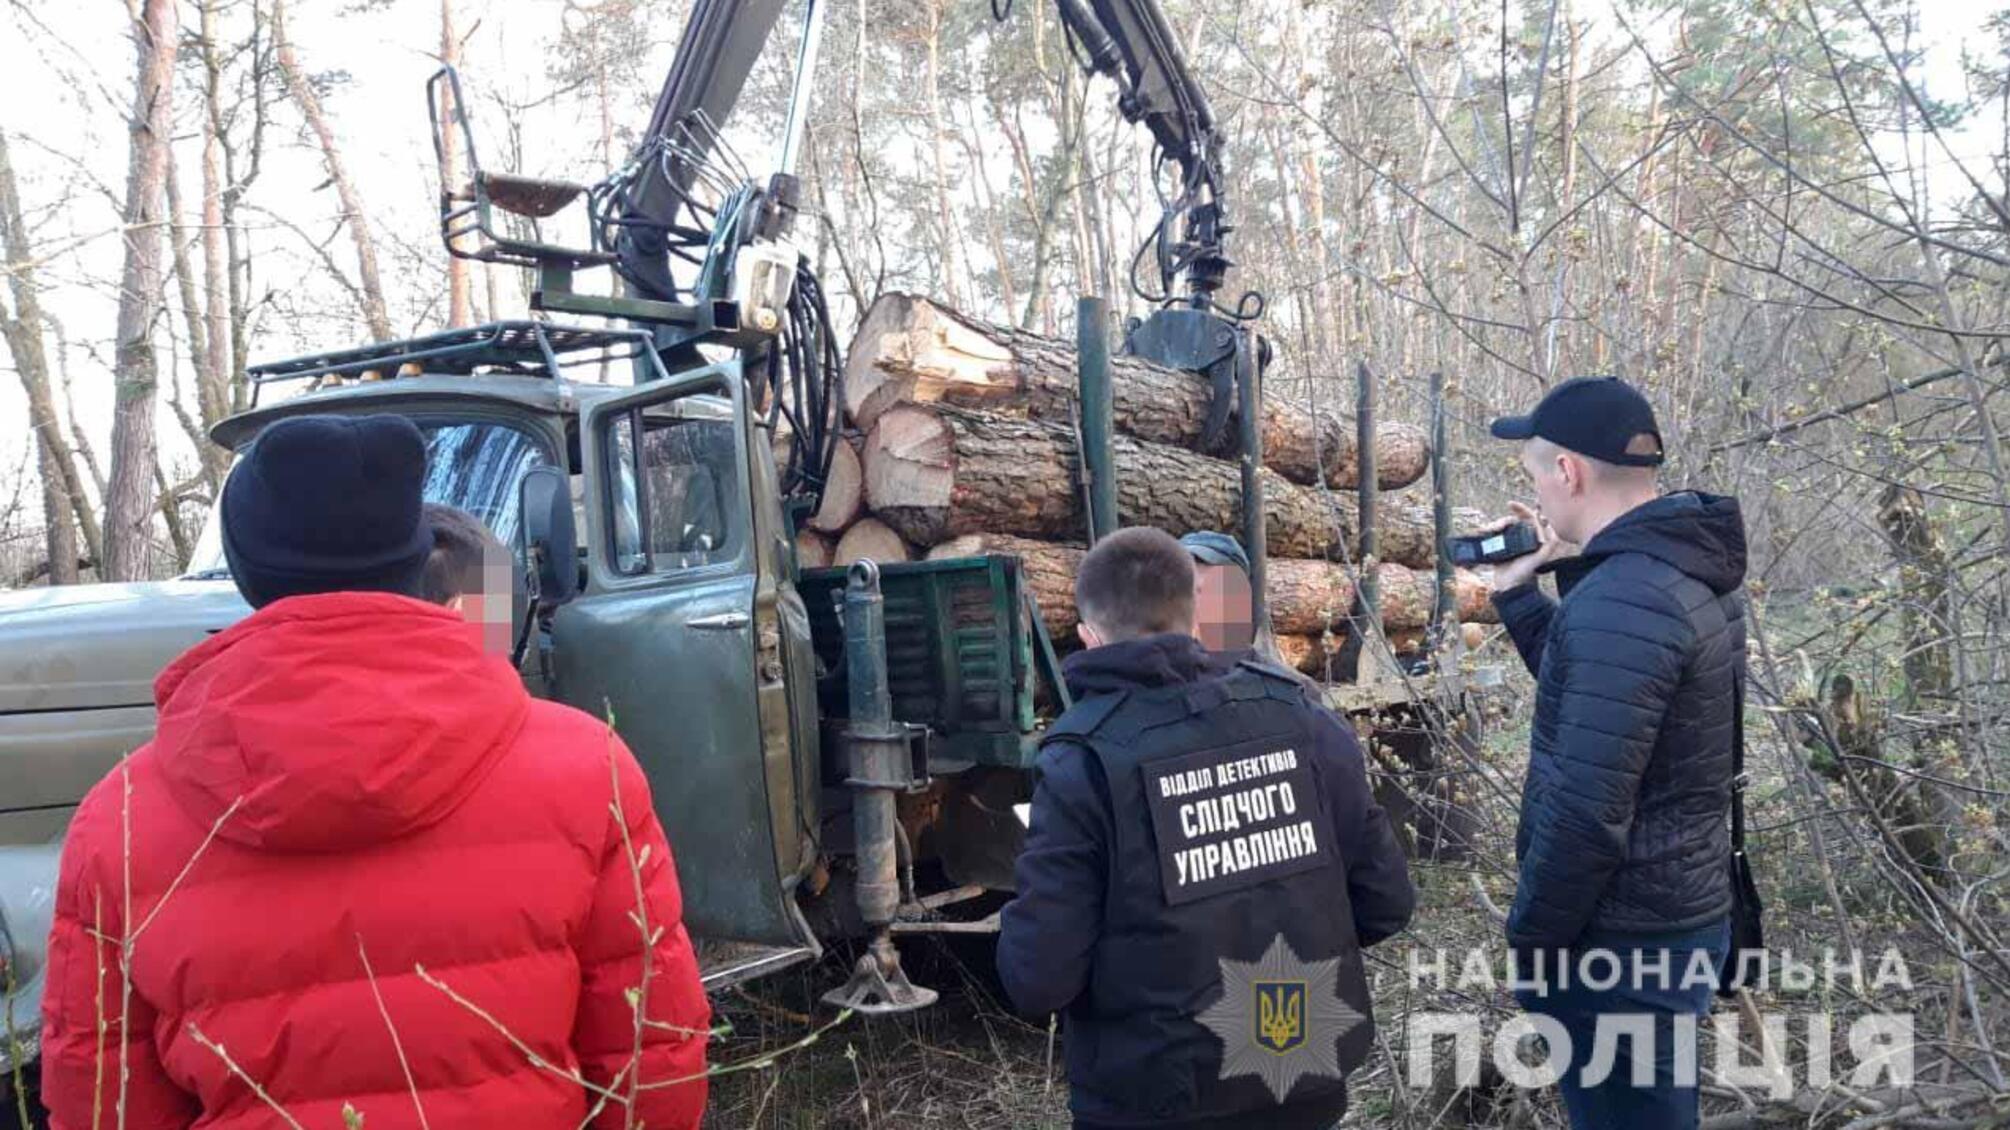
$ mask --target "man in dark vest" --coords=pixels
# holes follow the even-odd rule
[[[1076,1128],[1155,1127],[1191,1130],[1329,1128],[1346,1108],[1345,1073],[1363,1060],[1373,1035],[1361,950],[1403,929],[1415,903],[1405,858],[1369,788],[1361,748],[1342,719],[1312,701],[1292,675],[1258,659],[1210,653],[1195,636],[1194,570],[1187,550],[1162,531],[1132,527],[1108,536],[1085,557],[1075,584],[1085,650],[1069,658],[1064,670],[1076,704],[1050,728],[1038,760],[1028,836],[1017,864],[1017,899],[1004,909],[997,968],[1014,1003],[1029,1015],[1061,1012]]]

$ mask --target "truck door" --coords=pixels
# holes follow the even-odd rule
[[[588,576],[584,594],[558,610],[552,625],[555,684],[562,700],[596,714],[611,711],[617,730],[642,764],[672,847],[685,901],[685,923],[693,934],[712,940],[793,946],[812,945],[785,888],[775,829],[795,819],[787,798],[770,797],[768,757],[787,759],[788,749],[764,750],[756,694],[756,552],[744,395],[739,363],[730,361],[646,385],[586,408],[581,430]]]

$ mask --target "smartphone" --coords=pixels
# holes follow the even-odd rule
[[[1525,556],[1538,550],[1542,544],[1534,525],[1524,522],[1517,522],[1502,529],[1482,534],[1451,537],[1447,544],[1448,557],[1456,565],[1466,567],[1485,564],[1497,564]]]

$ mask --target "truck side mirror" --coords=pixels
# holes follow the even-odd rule
[[[537,602],[546,608],[567,603],[577,595],[579,584],[578,549],[568,475],[556,466],[544,465],[526,470],[519,485],[525,562],[536,585]]]

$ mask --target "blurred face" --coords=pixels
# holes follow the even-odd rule
[[[484,652],[508,657],[514,645],[516,627],[513,610],[513,563],[505,552],[501,560],[485,561],[482,570],[482,589],[478,592],[468,592],[457,596],[447,605],[460,613],[470,626],[479,632]]]
[[[1520,461],[1531,482],[1540,514],[1563,540],[1576,542],[1585,506],[1588,466],[1582,458],[1545,440],[1531,439],[1523,444]]]
[[[1209,565],[1195,562],[1196,638],[1212,651],[1236,651],[1252,647],[1255,638],[1253,601],[1249,579],[1241,569],[1233,565]]]

